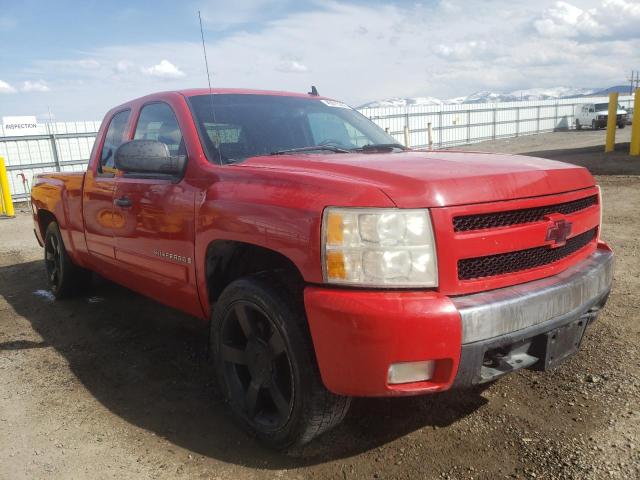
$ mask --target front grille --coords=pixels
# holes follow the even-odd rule
[[[460,260],[458,262],[458,279],[467,280],[493,276],[527,270],[556,262],[576,252],[591,242],[596,237],[597,227],[569,239],[563,247],[551,248],[547,246],[536,247],[518,251]]]
[[[456,232],[486,229],[512,225],[529,223],[543,220],[545,216],[553,213],[570,214],[587,208],[598,203],[598,198],[596,194],[592,196],[559,204],[546,206],[492,213],[470,215],[454,217],[453,221],[454,231]]]

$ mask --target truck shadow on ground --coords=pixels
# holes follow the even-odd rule
[[[0,268],[0,293],[18,314],[28,320],[43,340],[35,343],[13,339],[0,344],[0,351],[52,347],[67,360],[71,371],[88,391],[109,410],[134,425],[150,431],[174,444],[198,454],[245,466],[278,469],[309,465],[351,456],[375,448],[423,427],[445,427],[470,414],[486,403],[479,390],[453,392],[427,397],[387,399],[355,399],[350,413],[341,426],[294,454],[282,455],[265,449],[235,426],[211,381],[207,364],[207,326],[201,321],[179,313],[118,286],[97,279],[89,296],[57,303],[33,293],[46,286],[42,262],[28,262]]]
[[[604,146],[602,145],[568,149],[558,149],[552,150],[534,151],[523,153],[525,155],[550,159],[573,164],[585,167],[594,175],[640,175],[640,157],[633,157],[629,155],[629,142],[616,144],[614,152],[608,153],[604,153]]]

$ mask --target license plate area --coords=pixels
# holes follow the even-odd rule
[[[569,357],[576,353],[580,346],[588,322],[583,318],[550,331],[545,334],[546,338],[546,346],[543,366],[544,370],[551,369]]]
[[[577,352],[580,346],[585,330],[590,318],[588,313],[576,320],[555,329],[526,338],[493,346],[484,352],[482,365],[476,383],[482,383],[493,380],[507,373],[524,368],[535,370],[546,370],[551,369]]]

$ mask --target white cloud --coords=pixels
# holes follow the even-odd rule
[[[0,94],[15,93],[17,90],[12,86],[8,83],[2,80],[0,80]]]
[[[125,60],[119,60],[116,64],[114,68],[114,71],[118,74],[126,74],[132,71],[134,65],[132,62]]]
[[[551,37],[563,37],[572,38],[576,37],[595,38],[640,38],[640,3],[636,1],[620,0],[605,0],[592,8],[584,9],[564,1],[558,1],[551,7],[543,11],[541,17],[534,22],[535,28],[541,35]]]
[[[486,41],[482,40],[479,41],[471,40],[472,41],[460,42],[448,45],[446,44],[440,44],[435,47],[435,52],[440,56],[447,59],[464,60],[480,59],[489,56],[495,56],[499,53],[495,46],[490,47]]]
[[[542,18],[534,22],[534,26],[540,34],[547,36],[570,37],[575,37],[580,35],[595,36],[601,36],[604,32],[604,26],[599,24],[594,17],[595,10],[587,11],[563,1],[559,1],[552,7],[543,12]]]
[[[40,80],[34,81],[27,80],[22,83],[20,90],[23,92],[47,92],[51,90],[44,80]]]
[[[142,68],[142,72],[147,75],[153,76],[161,78],[177,78],[184,77],[185,73],[179,69],[169,61],[163,58],[160,63],[150,67],[146,68]]]
[[[280,63],[276,68],[278,71],[286,73],[303,73],[308,71],[308,67],[304,64],[299,61],[295,60],[287,60]]]

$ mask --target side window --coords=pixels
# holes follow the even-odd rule
[[[143,107],[136,127],[134,139],[156,140],[166,144],[172,156],[186,153],[181,132],[176,118],[170,106],[164,103],[153,103]]]
[[[125,133],[131,111],[127,110],[118,113],[112,117],[104,141],[100,159],[99,171],[102,173],[114,173],[114,157],[116,149],[125,141]]]

